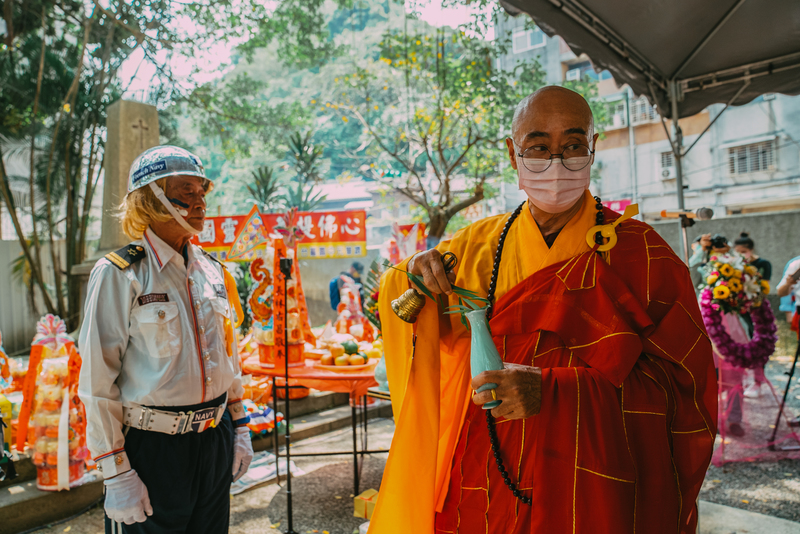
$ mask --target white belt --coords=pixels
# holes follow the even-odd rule
[[[224,414],[226,407],[226,401],[219,406],[186,412],[172,412],[139,406],[131,408],[123,406],[123,425],[142,430],[159,432],[172,435],[193,432],[199,433],[219,424]]]

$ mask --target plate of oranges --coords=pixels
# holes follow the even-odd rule
[[[352,354],[345,354],[335,357],[330,354],[323,355],[319,361],[315,362],[313,367],[338,372],[348,372],[366,369],[376,364],[378,360],[368,358],[364,352]]]

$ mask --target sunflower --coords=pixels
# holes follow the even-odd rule
[[[735,269],[733,274],[733,278],[736,278],[741,280],[743,274],[742,270],[736,269]]]
[[[727,278],[731,277],[734,273],[735,271],[733,267],[728,264],[721,264],[718,270],[719,270],[722,275]]]
[[[734,277],[729,281],[728,285],[730,289],[733,293],[739,293],[742,289],[743,285],[742,287],[741,279],[736,277]]]
[[[762,290],[764,294],[768,294],[770,290],[770,285],[769,281],[765,280],[763,280],[759,283],[761,283]]]
[[[713,293],[714,298],[718,300],[723,300],[727,299],[730,295],[730,291],[728,287],[724,286],[718,286],[714,288]]]
[[[748,265],[744,267],[744,271],[747,275],[753,276],[757,274],[757,272],[756,268],[751,265]]]
[[[719,277],[718,275],[712,274],[713,275],[708,276],[706,280],[707,284],[710,286],[712,286],[718,281]]]

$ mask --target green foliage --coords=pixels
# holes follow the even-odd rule
[[[519,100],[545,84],[544,72],[536,62],[521,63],[512,70],[495,69],[493,59],[507,50],[507,42],[489,41],[445,28],[432,30],[425,25],[409,21],[409,29],[386,31],[380,43],[378,58],[360,61],[349,74],[336,80],[341,88],[341,96],[331,108],[345,121],[354,118],[363,128],[363,147],[356,155],[364,164],[360,169],[404,195],[428,213],[429,235],[437,238],[443,235],[451,218],[461,210],[485,198],[489,192],[487,185],[500,180],[502,163],[505,159],[503,141],[509,131],[515,106]],[[386,178],[386,169],[401,172],[401,178]]]
[[[275,210],[279,210],[281,206],[281,198],[280,194],[281,186],[280,180],[275,176],[274,171],[271,167],[265,165],[258,168],[251,173],[253,180],[252,185],[245,186],[252,196],[252,200],[256,203],[261,211],[268,212]]]
[[[322,146],[313,143],[313,132],[309,131],[304,134],[296,133],[291,136],[289,149],[291,158],[294,162],[293,167],[296,175],[295,180],[305,184],[316,183],[322,180],[320,165],[321,166],[323,160],[322,158],[324,150]]]
[[[267,85],[244,73],[235,76],[229,81],[207,83],[196,88],[186,100],[198,106],[193,118],[202,136],[220,138],[226,158],[231,159],[252,156],[254,146],[263,149],[274,146],[282,140],[286,131],[305,126],[307,122],[307,115],[303,106],[298,102],[281,102],[271,107],[264,95]]]

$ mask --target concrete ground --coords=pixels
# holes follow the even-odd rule
[[[702,498],[728,502],[735,497],[754,494],[763,496],[754,498],[752,509],[765,510],[769,516],[702,500],[700,510],[701,534],[800,534],[800,524],[771,516],[788,514],[784,510],[800,508],[800,477],[795,472],[790,476],[777,477],[776,465],[779,471],[786,468],[780,464],[736,464],[732,469],[750,469],[736,476],[738,487],[727,488],[711,477],[724,476],[712,468],[707,479],[725,493],[715,493],[706,487]],[[365,520],[353,517],[353,480],[352,459],[344,457],[296,458],[296,464],[307,474],[293,479],[293,527],[298,534],[351,534]],[[287,527],[285,486],[266,484],[232,498],[230,534],[282,534]],[[353,446],[349,427],[303,441],[292,447],[293,452],[319,452],[327,450],[348,450]],[[103,534],[102,509],[97,507],[74,519],[38,532],[49,534],[68,532],[72,534]],[[370,421],[369,444],[370,449],[388,448],[395,427],[391,418]],[[376,455],[365,460],[361,478],[361,491],[368,488],[378,489],[385,461],[385,455]],[[791,497],[783,505],[761,508],[765,500],[768,504],[774,500],[766,489],[779,483]]]

